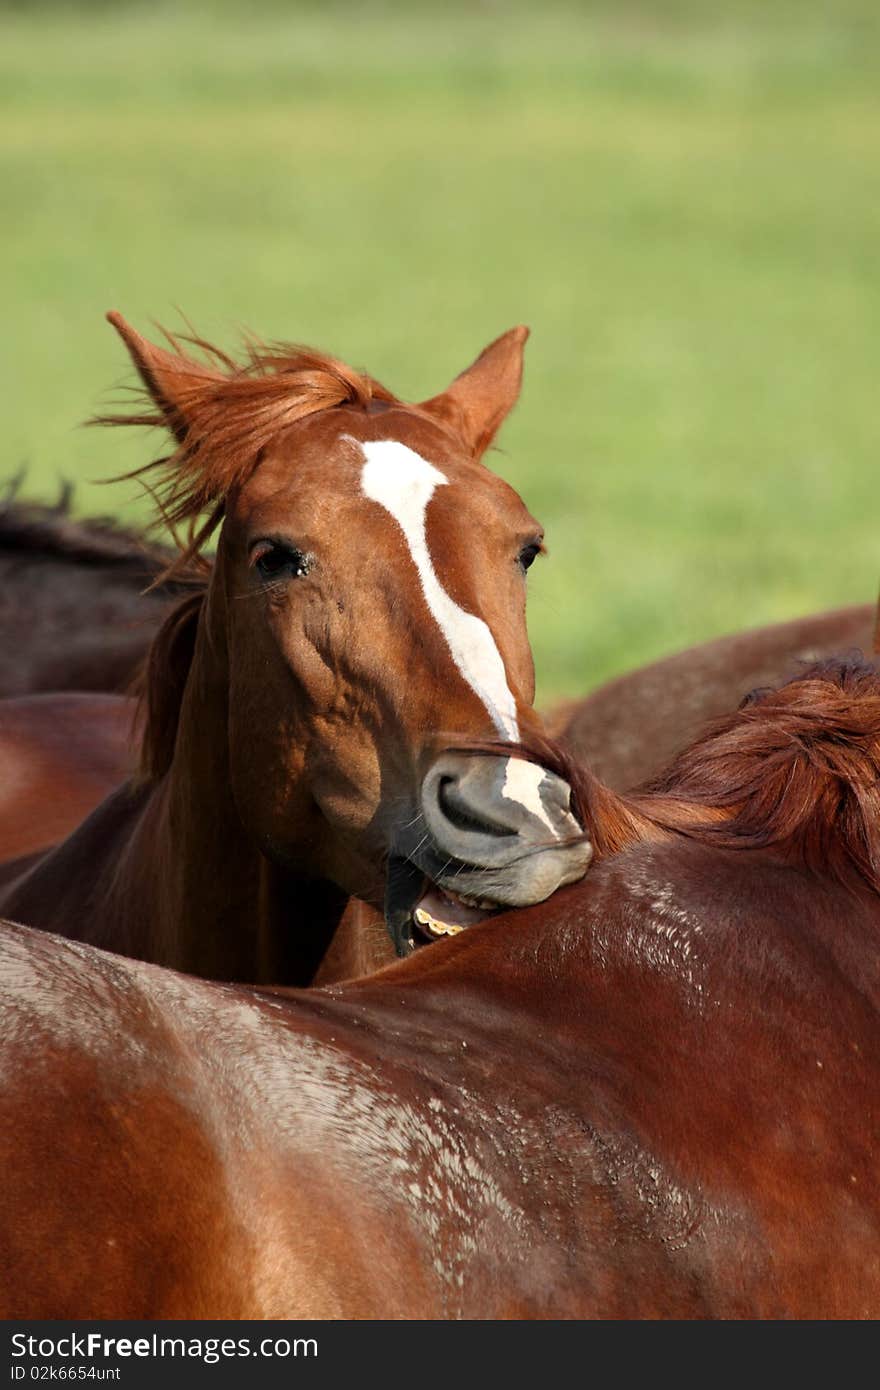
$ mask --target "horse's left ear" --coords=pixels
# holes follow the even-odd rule
[[[479,459],[489,446],[504,420],[518,399],[522,378],[524,345],[530,333],[527,327],[517,326],[493,341],[467,369],[457,377],[446,391],[422,404],[421,409],[440,417],[456,429],[475,458]]]

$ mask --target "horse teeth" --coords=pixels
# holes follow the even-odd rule
[[[435,918],[423,908],[418,908],[413,915],[417,924],[422,927],[433,937],[441,937],[447,935],[456,935],[463,929],[461,925],[445,923]]]

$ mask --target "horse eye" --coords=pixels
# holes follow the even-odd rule
[[[307,574],[309,566],[306,557],[296,548],[280,542],[263,541],[257,543],[252,552],[251,560],[261,580],[268,583],[286,579],[300,578]]]
[[[540,543],[530,543],[521,550],[518,559],[519,563],[525,572],[530,568],[538,554],[541,553],[542,547]]]

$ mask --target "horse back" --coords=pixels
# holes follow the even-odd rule
[[[602,781],[619,790],[636,787],[656,776],[712,719],[735,709],[744,696],[757,687],[774,686],[794,675],[805,665],[849,649],[871,652],[877,608],[861,604],[723,637],[679,652],[607,682],[581,700],[559,707],[548,721],[552,733]]]

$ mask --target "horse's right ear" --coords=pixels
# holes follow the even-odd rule
[[[105,316],[122,338],[147,391],[159,410],[167,426],[180,445],[185,441],[192,415],[200,402],[204,401],[205,393],[224,378],[224,374],[207,364],[198,362],[182,352],[172,352],[153,344],[133,329],[117,311],[111,311]]]

